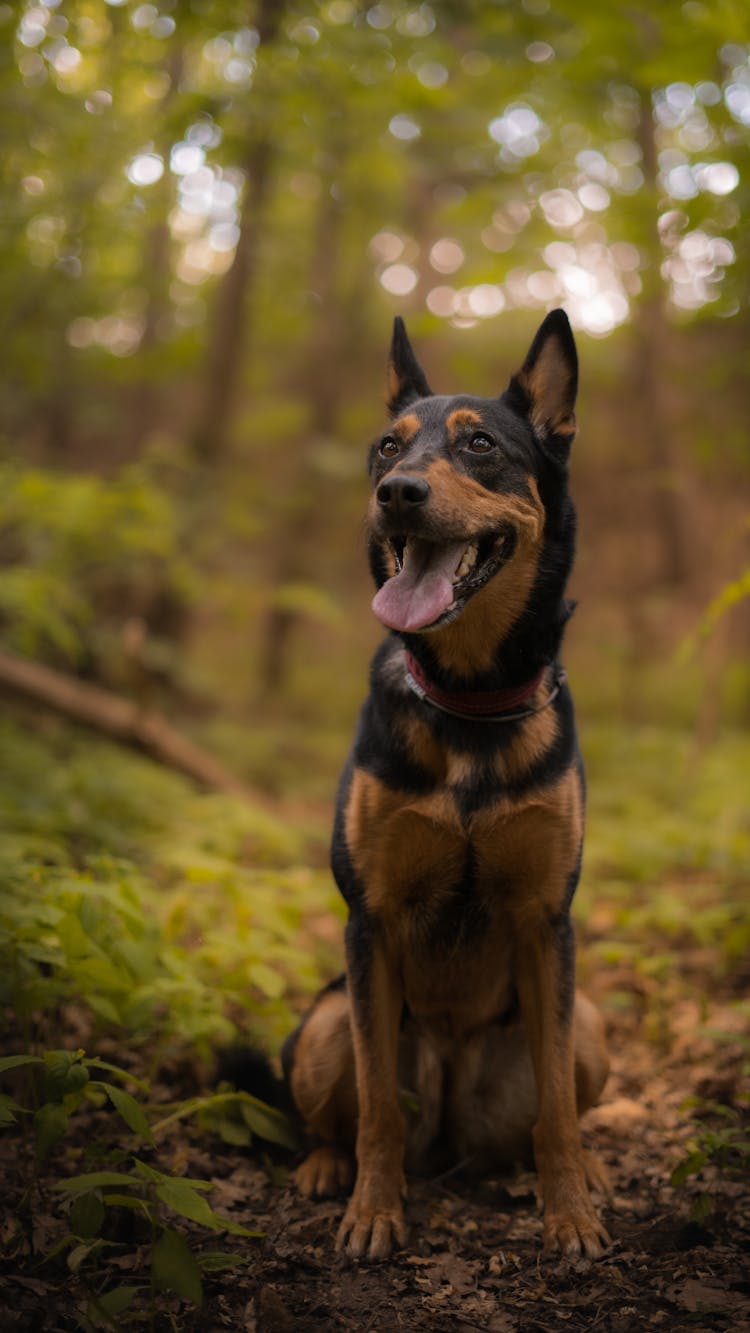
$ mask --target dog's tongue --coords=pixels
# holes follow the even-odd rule
[[[410,538],[404,550],[403,568],[379,589],[372,602],[372,609],[380,621],[389,628],[398,631],[411,631],[423,628],[431,624],[450,607],[453,601],[453,577],[466,545],[466,541],[440,545]]]

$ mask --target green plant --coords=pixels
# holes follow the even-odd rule
[[[293,830],[261,808],[228,796],[196,795],[184,781],[144,759],[62,727],[39,737],[8,721],[0,726],[0,822],[4,827],[0,861],[0,1002],[9,1005],[21,1021],[24,1043],[53,1044],[59,1006],[72,1001],[83,1007],[92,1026],[127,1032],[130,1041],[150,1044],[154,1062],[168,1046],[189,1043],[207,1060],[216,1044],[234,1037],[237,1021],[271,1047],[295,1021],[290,999],[313,989],[336,963],[332,948],[311,949],[302,936],[306,915],[326,912],[336,896],[328,875],[304,865],[309,843],[304,829]]]
[[[88,1132],[89,1151],[113,1165],[57,1179],[52,1187],[64,1214],[64,1232],[42,1257],[46,1264],[64,1253],[67,1269],[82,1281],[88,1296],[87,1316],[91,1323],[114,1321],[139,1299],[153,1310],[160,1292],[172,1292],[197,1305],[202,1301],[202,1275],[243,1263],[243,1256],[222,1250],[195,1250],[174,1223],[176,1217],[212,1234],[222,1232],[252,1240],[262,1234],[214,1211],[206,1197],[212,1188],[211,1182],[167,1173],[130,1151],[112,1145],[108,1127],[97,1114]],[[152,1151],[165,1132],[189,1116],[199,1115],[228,1141],[250,1143],[254,1136],[292,1148],[297,1146],[296,1135],[284,1116],[245,1093],[221,1093],[176,1104],[152,1123],[149,1117],[158,1110],[121,1087],[127,1081],[147,1096],[148,1085],[119,1067],[79,1051],[46,1051],[42,1056],[19,1054],[0,1059],[0,1075],[29,1078],[25,1103],[6,1093],[0,1095],[0,1124],[7,1128],[28,1117],[34,1131],[35,1171],[25,1199],[32,1215],[43,1169],[77,1113],[88,1110],[100,1114],[108,1103],[131,1133]],[[117,1280],[118,1269],[111,1262],[133,1248],[134,1242],[148,1250],[148,1271],[126,1286]]]
[[[696,1122],[696,1132],[689,1143],[687,1152],[672,1170],[669,1182],[676,1187],[684,1187],[693,1177],[700,1176],[706,1167],[714,1167],[724,1175],[746,1178],[750,1169],[750,1124],[738,1109],[713,1101],[702,1108],[702,1115],[713,1119],[714,1124],[702,1119]],[[703,1191],[692,1202],[691,1215],[696,1222],[704,1221],[713,1212],[713,1201],[709,1192]]]
[[[0,586],[0,628],[6,644],[26,656],[51,655],[69,665],[106,653],[108,639],[129,615],[148,617],[166,597],[184,605],[193,595],[197,581],[183,553],[178,506],[147,464],[131,465],[112,478],[72,475],[0,460],[0,544],[5,566]]]

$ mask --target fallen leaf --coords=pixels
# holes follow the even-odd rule
[[[717,1312],[729,1312],[742,1306],[749,1307],[750,1303],[741,1293],[708,1284],[696,1279],[690,1279],[681,1286],[674,1286],[668,1289],[667,1298],[691,1312],[706,1310]]]

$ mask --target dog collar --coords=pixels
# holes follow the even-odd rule
[[[407,650],[405,654],[405,679],[408,686],[421,700],[442,712],[465,720],[491,722],[507,722],[533,715],[546,709],[556,698],[565,680],[565,674],[562,668],[557,671],[552,688],[545,701],[537,707],[521,707],[536,691],[541,683],[546,668],[542,668],[532,679],[517,687],[493,691],[473,691],[450,692],[443,690],[428,678],[412,654]]]

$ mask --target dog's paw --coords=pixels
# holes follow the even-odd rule
[[[298,1168],[294,1174],[295,1183],[300,1192],[307,1197],[328,1197],[348,1191],[351,1187],[354,1175],[354,1164],[352,1156],[341,1149],[328,1145],[324,1145],[313,1150]]]
[[[356,1204],[354,1198],[348,1207],[338,1231],[336,1247],[357,1259],[381,1260],[387,1258],[395,1246],[402,1246],[406,1244],[407,1233],[401,1204],[388,1208],[369,1208]]]
[[[563,1212],[546,1212],[544,1220],[544,1251],[559,1251],[564,1257],[573,1259],[581,1257],[598,1258],[611,1241],[605,1228],[598,1218],[592,1206],[573,1207]]]

